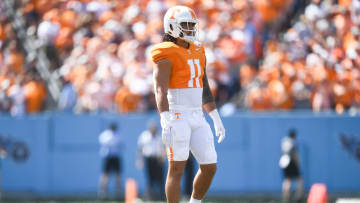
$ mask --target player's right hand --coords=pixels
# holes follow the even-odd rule
[[[172,144],[172,130],[173,130],[171,125],[170,124],[171,120],[171,116],[169,112],[167,111],[165,111],[160,114],[161,118],[162,135],[162,139],[163,143],[167,146],[171,146]]]

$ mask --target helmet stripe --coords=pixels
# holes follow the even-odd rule
[[[188,9],[191,14],[193,19],[196,19],[196,17],[195,13],[192,9],[188,8]]]

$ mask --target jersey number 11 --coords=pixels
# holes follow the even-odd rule
[[[189,66],[190,70],[190,80],[188,82],[188,87],[196,87],[194,88],[199,87],[200,89],[200,83],[199,79],[201,74],[201,68],[200,64],[199,59],[189,59],[187,62]],[[195,67],[196,65],[197,70],[196,72]],[[195,86],[194,85],[194,80],[195,82]]]

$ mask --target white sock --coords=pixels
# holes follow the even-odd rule
[[[203,201],[201,200],[194,199],[191,195],[191,198],[189,202],[190,203],[200,203]]]

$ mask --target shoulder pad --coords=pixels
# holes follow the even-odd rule
[[[160,60],[165,58],[169,58],[172,53],[174,53],[175,49],[177,45],[171,42],[163,42],[156,45],[151,49],[151,53],[152,59],[155,63],[156,62]]]

